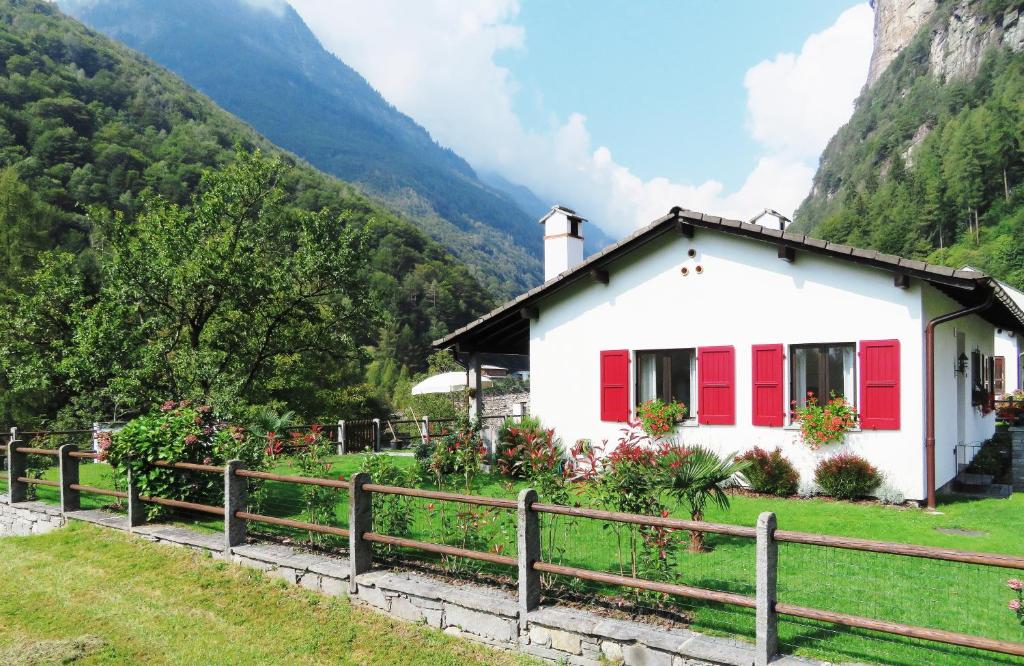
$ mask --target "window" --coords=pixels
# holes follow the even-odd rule
[[[692,389],[696,384],[695,349],[683,349],[643,351],[636,352],[637,373],[636,382],[636,400],[638,404],[654,399],[660,399],[665,402],[675,401],[686,405],[690,416],[694,414],[695,408]]]
[[[993,388],[996,395],[1003,395],[1006,393],[1005,386],[1005,357],[1001,356],[996,356],[994,359],[994,379]]]
[[[855,348],[853,343],[833,344],[791,345],[791,400],[795,401],[797,408],[806,406],[809,392],[821,402],[827,401],[833,395],[844,397],[850,404],[855,404],[855,385],[854,370]]]

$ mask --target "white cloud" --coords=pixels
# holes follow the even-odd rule
[[[383,0],[289,0],[325,46],[358,71],[393,104],[428,129],[438,141],[453,148],[477,168],[495,171],[534,190],[541,198],[571,204],[617,237],[667,212],[673,205],[746,219],[767,206],[790,213],[808,192],[818,156],[832,133],[849,117],[853,101],[865,81],[871,45],[872,13],[866,2],[843,13],[833,26],[808,38],[799,54],[780,54],[749,69],[744,82],[748,92],[748,129],[763,149],[753,170],[739,189],[729,193],[713,177],[700,184],[681,183],[658,177],[644,180],[614,159],[611,148],[593,142],[582,112],[554,121],[546,131],[526,130],[512,109],[517,86],[508,69],[494,64],[498,51],[525,47],[525,30],[515,22],[519,8],[516,0]]]

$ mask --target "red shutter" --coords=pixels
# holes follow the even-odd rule
[[[900,345],[898,340],[860,341],[860,391],[859,402],[860,426],[865,429],[875,429],[898,430],[900,426]]]
[[[703,424],[735,425],[734,375],[734,349],[731,345],[720,347],[704,347],[698,349],[698,382],[699,386],[698,409],[698,423]]]
[[[600,351],[600,412],[602,421],[624,422],[628,420],[629,414],[629,397],[628,382],[629,350],[624,350]]]
[[[770,345],[753,345],[752,350],[752,424],[760,426],[783,426],[784,403],[783,380],[784,376],[783,345],[779,344]]]

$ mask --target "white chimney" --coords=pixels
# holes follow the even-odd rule
[[[583,262],[583,237],[581,231],[581,224],[586,221],[574,211],[561,205],[556,205],[539,221],[544,227],[544,247],[545,281],[552,279],[561,273],[578,265]]]

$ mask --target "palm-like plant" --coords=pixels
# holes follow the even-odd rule
[[[280,413],[269,407],[264,407],[252,417],[252,422],[249,427],[250,432],[256,437],[261,439],[265,437],[270,433],[281,434],[289,428],[295,425],[295,412],[290,410]]]
[[[690,448],[676,448],[663,458],[662,472],[666,478],[666,487],[679,503],[685,502],[690,510],[691,519],[695,521],[703,520],[705,509],[709,501],[724,509],[729,508],[729,497],[724,491],[726,482],[736,476],[741,476],[750,463],[746,461],[736,461],[734,453],[720,458],[715,452],[703,447],[698,446]],[[690,530],[690,552],[701,552],[706,550],[703,533],[696,530]]]

